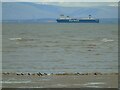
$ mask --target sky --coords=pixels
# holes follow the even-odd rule
[[[81,7],[84,6],[82,7],[86,6],[84,7],[97,6],[118,6],[118,3],[116,2],[72,2],[72,5],[71,2],[48,2],[50,3],[46,2],[46,3],[41,2],[36,4],[48,4],[60,6],[65,6],[63,7],[67,6],[65,7],[71,7],[69,6],[74,7],[72,6],[76,7],[80,7],[79,6]]]
[[[73,7],[77,6],[75,7],[82,6],[89,6],[87,7],[92,6],[118,6],[118,3],[116,3],[120,1],[118,0],[0,0],[3,2],[32,2],[38,4],[49,4],[61,6],[68,6],[66,7],[70,6],[68,7],[75,6]],[[70,2],[75,2],[71,4]]]
[[[38,4],[49,4],[53,5],[62,6],[70,7],[73,6],[71,7],[75,6],[73,7],[84,6],[89,6],[87,7],[92,6],[118,6],[118,3],[116,3],[120,0],[0,0],[3,2],[32,2]],[[72,1],[72,5],[71,3]]]
[[[120,0],[0,0],[3,2],[118,2]]]

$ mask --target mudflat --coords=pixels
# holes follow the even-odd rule
[[[87,74],[57,74],[32,74],[28,73],[24,74],[23,73],[19,74],[13,73],[3,73],[2,76],[3,80],[2,81],[2,87],[5,88],[117,88],[118,86],[118,74],[116,73],[109,73],[99,74],[95,73]]]

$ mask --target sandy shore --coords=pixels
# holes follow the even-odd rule
[[[2,73],[2,79],[3,77],[2,84],[3,88],[117,88],[118,86],[118,74],[116,73],[109,73],[111,74],[105,73],[104,74],[98,73],[86,73],[82,74],[78,73],[72,74],[65,73],[61,74],[49,74],[43,73],[45,74],[37,73],[32,74],[30,73]]]

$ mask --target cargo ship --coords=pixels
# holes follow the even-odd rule
[[[80,19],[76,18],[71,18],[68,16],[65,17],[64,15],[60,15],[60,18],[59,18],[55,20],[59,23],[99,23],[99,19],[92,18],[90,14],[88,18],[78,18]]]

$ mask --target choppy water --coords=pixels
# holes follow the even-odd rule
[[[45,72],[49,73],[68,72],[117,72],[118,68],[118,29],[117,24],[84,24],[80,23],[76,24],[69,24],[47,23],[43,23],[36,24],[38,23],[28,24],[17,24],[13,23],[15,24],[3,24],[3,60],[2,65],[4,73],[5,72]]]

